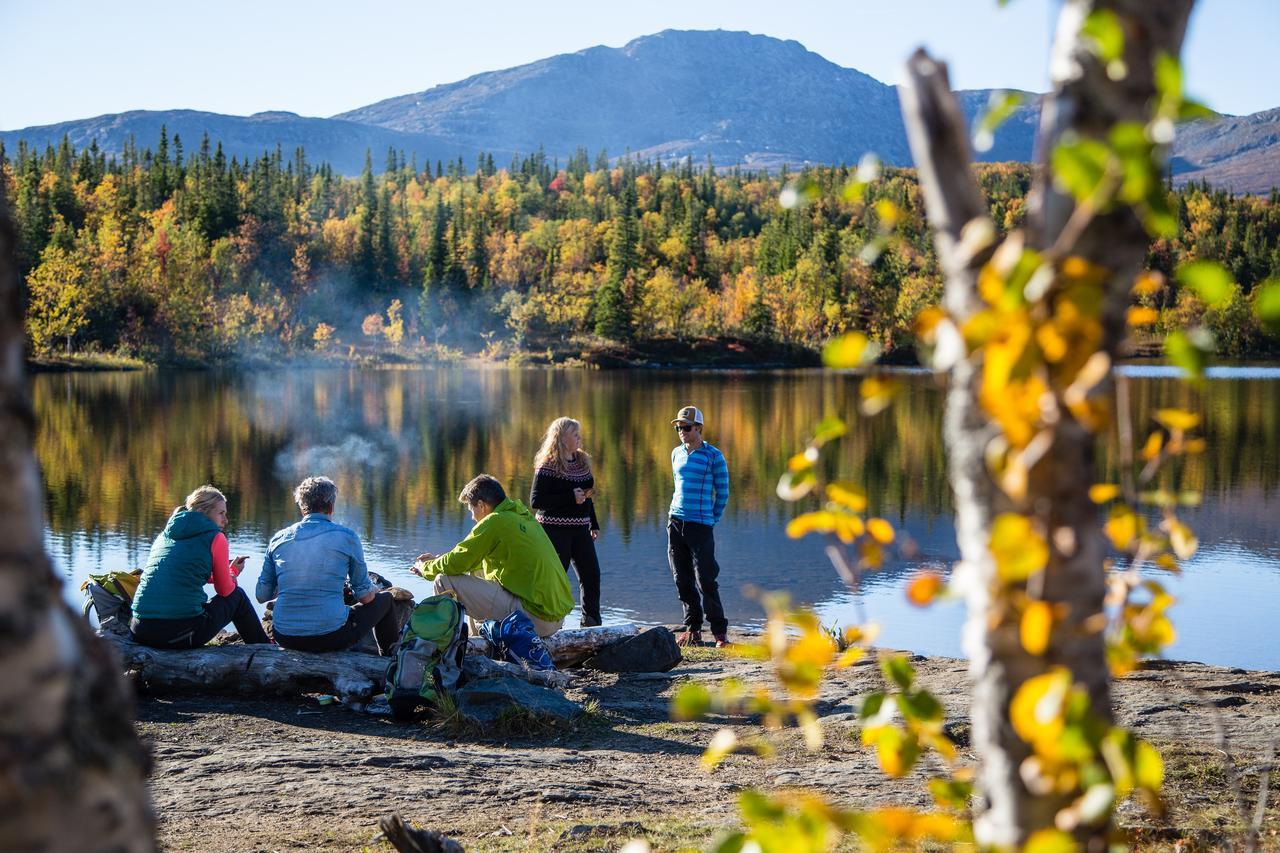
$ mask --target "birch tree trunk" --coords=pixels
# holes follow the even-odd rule
[[[944,428],[956,506],[956,526],[961,558],[953,583],[965,594],[968,613],[962,641],[971,666],[973,746],[981,759],[977,782],[982,804],[974,829],[979,843],[1000,846],[1021,845],[1035,830],[1054,826],[1054,816],[1071,796],[1037,795],[1028,790],[1019,771],[1030,750],[1010,726],[1010,701],[1022,683],[1055,667],[1067,667],[1088,692],[1096,714],[1110,719],[1108,671],[1097,621],[1105,595],[1104,545],[1088,488],[1093,483],[1095,435],[1066,413],[1047,429],[1050,440],[1029,470],[1026,496],[1016,508],[994,480],[987,465],[987,448],[1000,432],[978,402],[983,365],[961,355],[949,367],[950,379]],[[1159,52],[1178,57],[1192,0],[1067,0],[1061,11],[1051,59],[1052,92],[1043,103],[1039,145],[1040,168],[1029,204],[1028,246],[1044,251],[1053,245],[1106,270],[1100,351],[1113,357],[1122,338],[1129,291],[1150,240],[1133,209],[1123,205],[1095,216],[1077,216],[1075,199],[1054,189],[1047,159],[1064,136],[1103,139],[1118,122],[1146,123],[1155,88],[1152,68]],[[991,257],[993,247],[961,239],[991,225],[972,167],[967,128],[950,88],[946,66],[919,50],[908,62],[908,82],[900,91],[905,122],[946,284],[944,306],[958,325],[982,308],[976,286],[978,272]],[[1035,515],[1048,531],[1050,554],[1038,593],[1064,614],[1044,655],[1034,657],[1022,648],[1016,614],[1002,598],[989,545],[993,518],[1013,509]],[[1113,80],[1080,31],[1085,20],[1096,8],[1114,11],[1124,28],[1126,77]],[[1080,829],[1080,841],[1100,831]]]
[[[154,828],[144,781],[149,757],[134,732],[131,700],[107,649],[62,601],[59,581],[42,547],[41,485],[32,449],[34,418],[25,389],[21,303],[15,256],[15,239],[6,201],[0,194],[0,674],[0,848],[31,851],[152,850]]]

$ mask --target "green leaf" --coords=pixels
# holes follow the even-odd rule
[[[741,832],[728,832],[717,837],[710,848],[713,853],[741,853],[746,844],[747,838],[746,834]]]
[[[1069,193],[1080,201],[1090,200],[1097,193],[1107,172],[1111,154],[1109,147],[1097,140],[1078,140],[1059,143],[1053,152],[1051,163],[1056,185],[1063,191]]]
[[[1178,60],[1169,54],[1162,52],[1157,56],[1154,66],[1154,80],[1162,107],[1167,103],[1182,104],[1183,78],[1181,66]]]
[[[929,791],[938,805],[962,811],[967,809],[973,790],[973,783],[954,779],[934,778],[927,783]]]
[[[843,420],[834,416],[827,416],[815,427],[813,443],[819,447],[846,434],[847,426]]]
[[[827,343],[823,350],[823,362],[830,368],[851,368],[861,366],[870,362],[878,355],[878,348],[861,332],[849,332]]]
[[[989,151],[994,142],[994,132],[1014,114],[1025,98],[1021,92],[995,91],[991,94],[986,108],[976,125],[973,137],[974,148],[981,152]]]
[[[1110,63],[1121,59],[1124,51],[1124,33],[1119,17],[1109,9],[1097,9],[1088,16],[1081,29],[1081,35],[1093,43],[1093,52],[1105,63]]]
[[[943,720],[944,710],[940,702],[928,691],[922,690],[899,694],[896,698],[898,706],[905,718],[929,722]]]
[[[1193,336],[1181,330],[1177,330],[1169,334],[1165,340],[1165,352],[1167,356],[1174,365],[1182,369],[1187,378],[1196,381],[1202,380],[1208,354],[1205,348],[1198,345],[1197,340],[1193,340]]]
[[[874,692],[865,697],[859,711],[860,718],[865,720],[875,716],[879,713],[886,696],[883,692]]]
[[[914,669],[910,664],[905,656],[899,655],[888,655],[881,660],[881,668],[886,678],[895,683],[904,691],[910,689],[914,678]]]
[[[1265,329],[1272,335],[1280,336],[1280,279],[1271,279],[1258,286],[1255,291],[1254,302],[1254,312]]]
[[[710,710],[711,702],[711,694],[705,686],[695,682],[688,682],[680,687],[672,701],[672,713],[675,718],[681,720],[694,720],[702,718]]]
[[[1203,302],[1212,308],[1220,308],[1230,300],[1235,284],[1230,272],[1221,264],[1215,261],[1199,260],[1184,264],[1178,268],[1176,275],[1179,282],[1193,289]]]

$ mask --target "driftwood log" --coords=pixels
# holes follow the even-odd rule
[[[134,642],[122,626],[117,630],[104,630],[101,635],[115,647],[125,671],[144,690],[156,692],[220,692],[251,696],[327,693],[351,700],[366,700],[383,689],[388,658],[353,651],[322,653],[299,652],[274,646],[234,644],[179,651],[157,650]],[[571,666],[607,646],[640,632],[638,626],[627,625],[564,630],[545,642],[559,666]],[[541,673],[480,658],[473,662],[469,657],[467,667],[473,674],[510,675],[544,686],[564,688],[564,673]]]

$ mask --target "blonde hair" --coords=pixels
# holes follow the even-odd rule
[[[218,489],[211,485],[202,485],[187,496],[184,507],[188,510],[207,514],[215,506],[218,501],[226,502],[225,495]]]
[[[534,468],[550,467],[558,473],[563,474],[567,472],[564,443],[564,435],[571,430],[576,430],[581,433],[580,422],[568,417],[559,417],[548,426],[541,446],[534,458]],[[590,456],[580,448],[577,452],[577,461],[590,472]]]

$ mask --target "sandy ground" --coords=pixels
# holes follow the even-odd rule
[[[152,796],[165,849],[206,851],[391,849],[378,840],[377,819],[387,813],[450,834],[471,850],[614,850],[631,837],[647,837],[657,850],[698,848],[736,821],[736,793],[745,788],[817,787],[847,806],[930,805],[921,781],[939,766],[927,757],[912,778],[894,781],[881,774],[871,753],[857,742],[856,712],[860,696],[882,686],[876,666],[858,665],[826,682],[819,705],[827,740],[819,752],[807,752],[793,731],[773,737],[779,751],[771,760],[736,754],[712,774],[697,766],[703,747],[721,724],[736,725],[743,734],[756,730],[740,719],[677,724],[668,720],[669,697],[688,678],[712,684],[732,676],[751,682],[768,679],[762,665],[700,648],[671,673],[618,675],[584,672],[568,695],[591,706],[591,712],[570,728],[516,732],[463,732],[439,723],[400,724],[308,698],[254,701],[212,696],[142,697],[138,706],[139,730],[154,752]],[[1115,692],[1118,721],[1160,746],[1166,755],[1168,820],[1157,821],[1134,802],[1121,805],[1122,824],[1142,828],[1142,846],[1154,849],[1212,849],[1239,838],[1245,824],[1236,791],[1252,816],[1269,745],[1280,738],[1280,675],[1191,664],[1161,664],[1118,682]],[[956,741],[967,747],[966,684],[963,660],[915,658],[920,680],[944,701]],[[1280,772],[1271,773],[1262,849],[1280,849],[1280,806],[1275,805]]]

